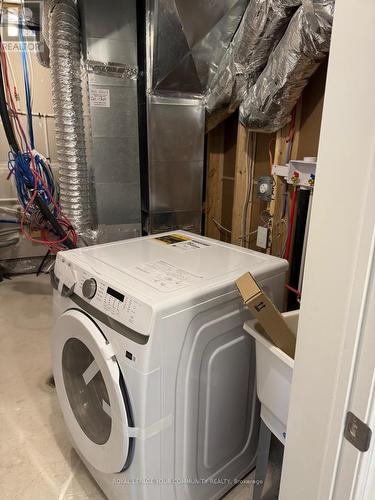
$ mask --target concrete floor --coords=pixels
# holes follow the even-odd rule
[[[48,386],[47,381],[51,373],[50,334],[52,323],[52,300],[50,282],[45,276],[37,278],[32,276],[17,278],[0,284],[0,486],[0,495],[2,500],[79,499],[101,499],[105,498],[71,446],[68,440],[54,389]],[[280,472],[281,446],[276,443],[272,452],[273,463],[270,468],[265,487],[264,499],[277,499],[277,488]],[[235,488],[226,496],[226,500],[243,500],[252,498],[250,484],[241,484]]]

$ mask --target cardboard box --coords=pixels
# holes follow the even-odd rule
[[[265,337],[289,356],[294,359],[296,340],[296,336],[288,326],[281,314],[272,302],[262,291],[250,273],[246,273],[235,282],[242,296],[245,303],[251,312],[254,318],[258,320],[263,330],[259,330]]]

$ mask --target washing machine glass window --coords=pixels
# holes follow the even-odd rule
[[[121,375],[120,369],[112,347],[97,324],[85,313],[76,309],[69,309],[62,314],[54,324],[52,350],[55,382],[57,395],[73,441],[81,456],[97,470],[106,473],[118,473],[131,464],[136,440],[129,435],[129,426],[133,426],[132,409],[126,387],[126,380]]]
[[[66,392],[73,412],[81,428],[88,438],[97,444],[101,445],[107,442],[111,433],[112,419],[105,409],[110,407],[108,392],[102,375],[92,354],[85,344],[76,338],[70,338],[66,343],[63,350],[62,361],[63,375]]]

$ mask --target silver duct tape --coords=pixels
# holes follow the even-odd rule
[[[59,169],[60,187],[60,202],[64,213],[69,219],[79,234],[91,227],[92,223],[92,213],[90,199],[90,178],[86,154],[86,144],[81,75],[80,24],[77,8],[73,0],[51,1],[51,11],[49,17],[49,33],[53,101],[55,120],[57,159]]]
[[[96,61],[91,60],[87,60],[86,64],[86,68],[89,73],[93,73],[97,75],[104,76],[112,77],[130,80],[137,80],[138,74],[138,67],[135,66],[118,63],[109,62],[107,63]]]
[[[237,109],[245,95],[247,89],[254,84],[267,63],[270,54],[285,32],[289,22],[296,10],[301,4],[301,0],[251,0],[245,12],[239,27],[226,53],[221,61],[211,85],[205,95],[205,104],[208,115],[207,129],[211,129]]]
[[[271,55],[265,68],[255,84],[248,91],[245,98],[240,107],[240,120],[246,126],[252,129],[269,133],[274,132],[284,126],[289,121],[291,113],[309,79],[326,57],[329,52],[335,0],[303,0],[303,4],[294,15],[282,39]]]

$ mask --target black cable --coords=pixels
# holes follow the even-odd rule
[[[51,212],[48,207],[42,199],[39,194],[36,194],[34,202],[36,206],[37,206],[44,217],[51,225],[56,234],[62,239],[66,237],[66,232]],[[62,244],[66,246],[66,247],[70,249],[74,249],[75,247],[72,241],[67,237]]]
[[[20,151],[18,143],[16,139],[7,108],[6,100],[5,95],[4,89],[4,85],[1,60],[0,61],[0,113],[5,133],[9,144],[12,150],[16,153]],[[0,40],[1,43],[1,37]]]
[[[42,259],[42,260],[38,268],[36,275],[38,277],[42,271],[45,263],[51,252],[51,251],[52,250],[48,249],[47,253],[46,253]]]
[[[301,266],[304,240],[310,194],[310,190],[304,190],[300,189],[299,192],[297,212],[296,217],[295,232],[291,262],[289,283],[293,288],[298,289],[299,278],[301,270]],[[289,292],[288,295],[288,310],[294,310],[299,309],[299,305],[296,294]]]
[[[4,85],[1,58],[0,59],[0,114],[2,121],[5,133],[9,144],[12,150],[17,154],[20,150],[20,149],[14,133],[13,127],[9,115],[5,96]],[[3,19],[3,13],[4,12],[0,11],[0,26]],[[2,39],[0,35],[0,50],[3,50]]]

